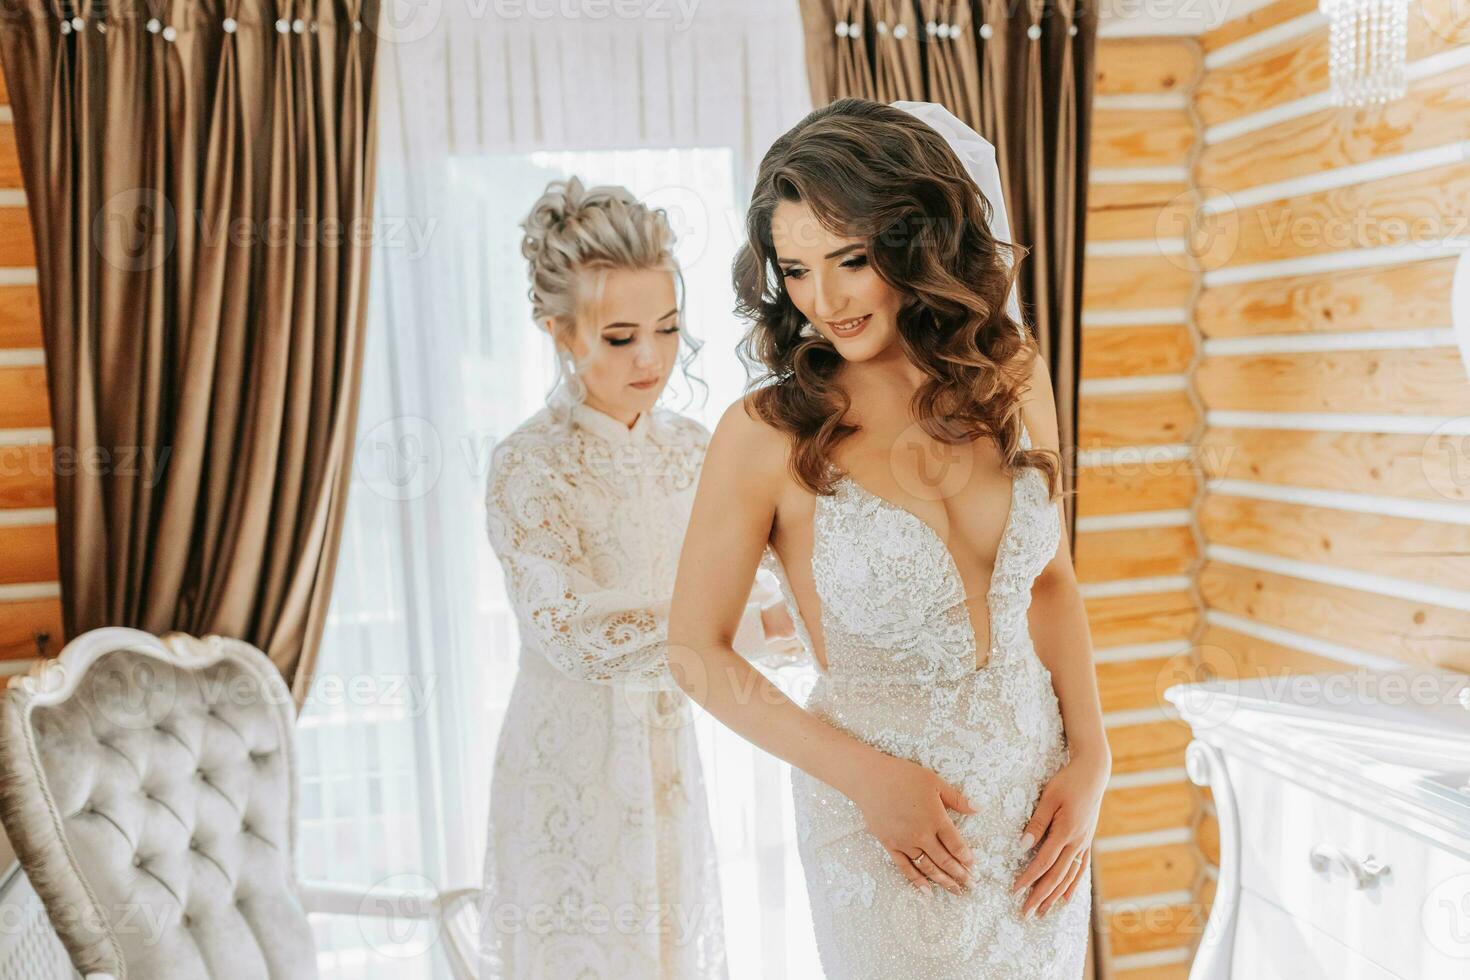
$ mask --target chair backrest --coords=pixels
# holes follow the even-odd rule
[[[297,893],[294,863],[295,816],[294,707],[288,689],[266,656],[246,642],[217,636],[155,635],[122,627],[84,633],[25,677],[12,678],[0,706],[0,818],[22,865],[78,970],[140,980],[299,980],[317,977],[312,933]]]
[[[0,980],[76,980],[80,975],[73,966],[69,956],[57,937],[43,906],[22,870],[14,863],[0,874],[0,906],[4,915],[4,924],[0,931]]]

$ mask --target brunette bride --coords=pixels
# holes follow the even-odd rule
[[[534,319],[553,339],[562,375],[547,404],[497,445],[487,488],[488,529],[517,616],[521,643],[519,666],[494,760],[482,911],[481,978],[567,978],[700,980],[726,977],[719,887],[706,799],[688,703],[666,669],[666,621],[678,555],[709,433],[699,423],[656,405],[686,344],[672,233],[664,212],[646,207],[620,186],[586,188],[574,178],[551,183],[522,225]],[[764,641],[792,635],[794,627],[776,592],[764,604],[751,568],[731,644],[742,654],[779,661],[790,645]]]
[[[711,441],[682,555],[671,617],[669,657],[680,683],[720,721],[790,764],[798,839],[821,961],[828,980],[935,978],[957,980],[1078,980],[1087,946],[1091,844],[1110,762],[1092,664],[1088,626],[1062,525],[1057,419],[1046,367],[1009,300],[1019,248],[1008,245],[992,147],[939,106],[846,99],[816,110],[775,143],[761,164],[735,274],[741,309],[753,322],[747,345],[768,373],[759,387],[725,413]],[[821,670],[803,710],[741,661],[731,650],[751,576],[761,562],[778,572],[799,632]]]

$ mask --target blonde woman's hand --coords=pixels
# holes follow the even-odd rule
[[[947,810],[952,809],[965,814],[977,812],[961,792],[929,769],[908,760],[884,755],[853,800],[862,813],[867,828],[886,849],[902,874],[914,886],[928,892],[930,880],[959,895],[968,884],[975,856],[960,836]]]
[[[784,603],[779,603],[761,608],[761,618],[767,640],[796,638],[796,630],[793,618]]]

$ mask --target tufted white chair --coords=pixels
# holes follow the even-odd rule
[[[298,980],[318,977],[309,913],[424,919],[441,918],[439,895],[298,883],[294,867],[296,781],[293,744],[294,705],[279,672],[258,649],[240,640],[104,628],[81,635],[25,677],[12,678],[0,704],[0,820],[74,967],[85,976],[99,980]]]

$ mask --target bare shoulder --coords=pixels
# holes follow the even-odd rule
[[[1038,351],[1031,360],[1021,396],[1022,419],[1031,437],[1031,443],[1034,448],[1059,449],[1059,427],[1054,392],[1047,363]]]
[[[709,445],[706,467],[713,465],[727,471],[740,471],[742,486],[763,485],[775,492],[786,470],[790,443],[787,436],[761,418],[754,408],[753,395],[748,394],[728,407],[717,423]]]

